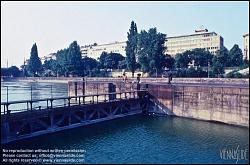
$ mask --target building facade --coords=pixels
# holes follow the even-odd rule
[[[81,50],[82,56],[83,57],[87,56],[95,59],[99,58],[102,53],[102,52],[113,53],[118,53],[124,56],[126,56],[125,48],[126,46],[126,42],[115,42],[113,43],[103,44],[99,45],[95,44],[93,45],[81,46]]]
[[[167,37],[166,40],[165,45],[167,49],[166,54],[168,54],[172,56],[174,56],[179,53],[182,53],[187,50],[191,50],[197,48],[203,48],[215,55],[223,46],[224,45],[223,40],[223,39],[221,36],[214,32],[208,32],[208,30],[206,29],[202,29],[198,30],[195,30],[195,32],[194,34],[178,36],[171,37]]]
[[[210,32],[209,33],[207,29],[202,29],[198,30],[195,30],[194,34],[178,36],[171,37],[167,37],[165,41],[166,50],[165,54],[170,54],[168,55],[174,56],[178,53],[182,53],[187,50],[191,50],[197,48],[203,48],[215,55],[224,46],[224,42],[222,37],[216,33],[214,32]],[[99,45],[95,44],[91,45],[81,46],[81,52],[83,57],[86,56],[96,59],[100,56],[102,52],[113,53],[119,53],[124,56],[126,56],[126,50],[125,52],[126,42],[115,42],[113,43],[103,44]]]
[[[248,33],[244,35],[243,34],[244,42],[244,59],[250,60],[249,59],[249,33]]]

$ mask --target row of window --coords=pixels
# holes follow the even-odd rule
[[[211,41],[216,41],[217,38],[207,38],[205,39],[194,39],[186,40],[172,41],[167,41],[166,44],[168,45],[172,44],[170,45],[178,45],[186,43],[200,43],[205,41],[205,42],[209,41],[213,42]]]

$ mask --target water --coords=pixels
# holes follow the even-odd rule
[[[234,149],[247,150],[247,160],[240,160],[236,163],[249,163],[249,128],[245,128],[218,123],[201,121],[175,117],[163,117],[139,115],[135,116],[122,118],[74,129],[41,136],[9,144],[3,147],[5,148],[26,149],[82,149],[86,150],[84,163],[230,163],[234,164],[237,160],[225,160],[220,157],[220,151],[224,149]]]
[[[67,84],[57,83],[52,83],[54,84],[48,83],[27,82],[1,82],[1,102],[13,101],[22,100],[40,99],[58,97],[67,97],[68,95],[68,91]],[[23,109],[24,111],[27,107],[27,103],[21,103],[23,104],[10,105],[9,108],[12,112],[13,113],[18,110]],[[45,102],[33,103],[33,107],[40,106],[40,105],[45,106],[46,106],[46,102],[44,101]],[[53,102],[53,105],[58,105],[63,104],[63,100],[57,100]],[[1,106],[1,112],[3,112],[3,106]],[[7,95],[7,86],[8,88],[8,98]]]

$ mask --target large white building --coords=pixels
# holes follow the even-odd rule
[[[81,52],[83,57],[86,56],[96,59],[101,55],[104,51],[108,53],[118,53],[124,56],[126,56],[125,48],[126,46],[126,42],[115,42],[113,43],[104,44],[96,45],[98,44],[83,46],[81,46]]]
[[[165,45],[167,49],[166,54],[168,54],[172,56],[174,56],[178,53],[182,53],[187,50],[191,50],[197,48],[203,48],[207,50],[213,54],[215,54],[220,50],[223,45],[223,39],[221,36],[214,32],[208,32],[208,30],[206,29],[202,29],[198,30],[195,30],[195,33],[193,34],[170,37],[167,37],[166,40]]]
[[[244,59],[245,59],[249,60],[249,33],[248,33],[244,35],[243,34],[244,40]]]
[[[214,32],[210,32],[209,33],[207,29],[202,29],[198,30],[195,30],[195,33],[193,34],[178,36],[171,37],[167,37],[165,43],[167,50],[165,53],[174,56],[178,53],[182,53],[187,50],[191,50],[197,48],[203,48],[215,55],[221,48],[225,44],[223,43],[223,39],[221,36]],[[126,42],[116,42],[112,43],[104,44],[96,45],[98,44],[83,46],[81,46],[82,57],[86,56],[97,59],[101,54],[102,52],[113,53],[119,53],[123,55],[124,56],[126,56],[125,48],[126,46]]]

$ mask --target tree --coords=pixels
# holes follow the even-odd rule
[[[67,76],[67,74],[68,74],[66,69],[66,65],[68,65],[67,58],[68,49],[66,48],[67,49],[62,49],[58,51],[57,50],[56,56],[56,60],[57,58],[55,65],[54,64],[55,71],[58,73],[56,74],[63,75]]]
[[[81,54],[80,47],[77,43],[77,41],[73,41],[69,46],[69,47],[58,51],[56,54],[57,61],[54,65],[55,69],[58,74],[67,76],[70,74],[74,76],[76,75],[79,76],[84,75],[84,71],[82,68],[82,58]]]
[[[51,76],[56,75],[57,71],[57,61],[53,59],[49,59],[51,60],[45,60],[43,66],[44,71],[46,75]]]
[[[169,55],[166,55],[164,59],[164,61],[161,61],[164,63],[162,64],[165,68],[166,67],[170,69],[172,69],[173,68],[175,63],[175,59]]]
[[[132,73],[132,77],[134,77],[134,73],[136,69],[136,63],[137,49],[138,39],[138,35],[136,23],[135,24],[133,20],[131,23],[131,25],[129,31],[127,34],[127,37],[128,39],[126,43],[127,45],[125,49],[126,53],[126,57],[127,67]]]
[[[223,74],[224,74],[224,66],[222,61],[220,60],[224,58],[219,56],[214,56],[213,61],[212,59],[212,64],[213,64],[211,69],[212,71],[212,75],[216,75],[214,76],[219,77]]]
[[[93,71],[96,67],[97,69],[98,63],[98,61],[92,58],[88,57],[84,57],[82,60],[82,70],[83,68],[86,72],[84,73],[90,76],[94,75],[92,73],[92,69]]]
[[[82,62],[81,64],[82,59],[80,47],[77,43],[77,41],[73,41],[70,45],[68,49],[68,51],[66,57],[67,64],[66,67],[66,71],[68,71],[68,73],[74,76],[75,75],[82,75],[84,74],[84,70],[81,70]]]
[[[36,43],[32,46],[31,50],[29,62],[27,68],[28,66],[28,71],[34,76],[41,71],[42,67],[42,64],[40,58],[38,56],[37,46]]]
[[[126,69],[127,68],[126,61],[127,60],[121,60],[123,61],[119,61],[118,65],[118,69]]]
[[[209,62],[210,64],[212,61],[213,56],[210,52],[205,50],[206,49],[197,48],[195,49],[194,49],[190,52],[192,52],[191,59],[194,60],[194,65],[198,67],[207,67]]]
[[[20,76],[21,72],[18,67],[14,66],[12,66],[8,68],[1,68],[1,76],[11,76],[16,77]]]
[[[220,50],[215,56],[217,57],[219,62],[224,66],[222,67],[227,67],[231,66],[230,61],[229,52],[227,48],[223,46]]]
[[[12,75],[14,77],[18,77],[20,74],[21,73],[18,67],[14,66],[12,66],[9,68],[8,69],[10,73],[10,75]]]
[[[164,53],[165,51],[164,42],[165,44],[165,39],[166,35],[161,33],[158,33],[156,28],[150,28],[147,33],[144,29],[139,35],[138,48],[138,56],[139,64],[141,65],[143,72],[149,72],[149,74],[157,73],[161,73],[164,65],[165,64],[161,61],[164,61],[165,57]]]
[[[191,51],[187,50],[189,51],[184,51],[186,52],[176,54],[175,59],[176,67],[179,68],[188,68],[188,64],[192,61],[191,55]]]
[[[193,61],[194,61],[194,66],[201,67],[207,67],[209,62],[211,64],[213,56],[210,52],[200,48],[195,48],[197,49],[189,50],[188,50],[180,54],[178,54],[175,56],[176,66],[179,68],[188,68],[189,64]]]
[[[230,50],[229,53],[230,66],[239,66],[243,64],[243,56],[242,51],[236,43]]]
[[[123,61],[125,59],[121,54],[117,53],[111,53],[103,52],[100,56],[99,60],[101,68],[104,69],[118,69],[119,61]]]

